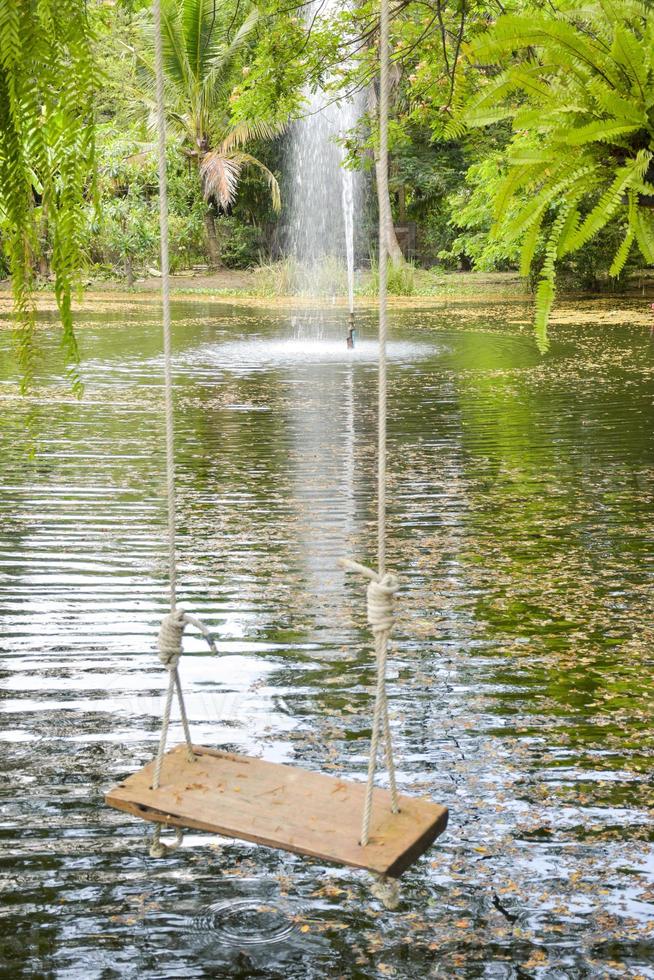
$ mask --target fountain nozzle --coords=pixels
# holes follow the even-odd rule
[[[349,327],[347,336],[346,341],[348,350],[354,348],[355,333],[356,333],[355,329],[354,312],[350,310],[349,317]]]

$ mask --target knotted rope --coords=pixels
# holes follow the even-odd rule
[[[386,669],[388,642],[394,623],[394,598],[399,589],[399,581],[395,575],[386,572],[381,578],[377,572],[349,559],[340,559],[339,564],[347,571],[356,572],[368,579],[367,594],[367,619],[375,639],[376,669],[376,688],[366,790],[360,843],[363,847],[368,844],[374,786],[380,738],[383,729],[383,740],[386,763],[390,783],[392,812],[399,812],[398,796],[386,693]]]
[[[374,880],[370,890],[373,896],[383,904],[386,909],[393,911],[399,907],[401,899],[400,883],[398,879],[385,875],[382,874],[374,876]]]
[[[199,619],[177,608],[163,617],[159,632],[158,641],[159,659],[169,672],[169,679],[152,784],[152,789],[157,790],[160,785],[161,773],[167,740],[173,696],[176,689],[189,761],[194,761],[195,757],[193,751],[188,721],[178,668],[179,661],[183,652],[183,636],[186,625],[190,624],[195,626],[202,632],[212,652],[217,653],[214,640],[206,626]],[[177,849],[183,841],[183,834],[180,829],[176,829],[176,840],[172,845],[166,845],[160,841],[161,827],[158,823],[154,830],[149,854],[154,857],[163,857]]]
[[[173,697],[176,690],[189,761],[194,760],[190,731],[178,668],[183,649],[183,636],[186,625],[194,625],[205,637],[212,651],[217,653],[213,638],[209,631],[200,620],[177,607],[176,510],[172,360],[170,297],[166,147],[163,53],[160,0],[153,0],[155,58],[160,230],[164,372],[168,559],[170,612],[164,616],[159,631],[158,642],[159,658],[169,673],[169,677],[152,785],[153,790],[159,789],[163,761],[167,740]],[[150,851],[152,857],[162,857],[179,847],[183,839],[183,832],[177,828],[175,842],[169,846],[160,842],[161,826],[157,824],[154,831]]]
[[[397,576],[386,572],[386,471],[387,363],[386,349],[387,335],[387,273],[388,255],[387,240],[388,226],[391,219],[388,186],[388,116],[389,94],[389,13],[388,0],[380,0],[380,29],[379,162],[377,183],[379,216],[379,314],[377,504],[377,572],[347,558],[340,561],[342,568],[362,575],[369,580],[367,591],[367,615],[375,640],[376,668],[376,688],[367,782],[360,844],[365,847],[368,843],[379,742],[383,730],[383,736],[386,764],[389,775],[392,812],[397,813],[399,809],[386,691],[386,668],[389,638],[394,624],[394,601],[399,585]]]

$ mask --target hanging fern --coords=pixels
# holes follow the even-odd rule
[[[568,204],[563,204],[560,209],[553,223],[547,242],[536,295],[535,335],[539,348],[543,353],[548,349],[547,327],[550,311],[554,301],[556,290],[556,262],[560,254],[561,240],[568,222],[570,211]]]
[[[70,368],[72,387],[79,392],[78,357],[72,319],[71,298],[81,264],[81,235],[89,196],[94,154],[92,113],[93,73],[85,0],[0,0],[0,218],[3,228],[3,241],[11,272],[23,387],[27,387],[33,375],[35,354],[33,290],[37,263],[45,248],[43,229],[47,227],[56,299],[61,317],[63,349]]]
[[[540,347],[545,349],[548,318],[555,295],[557,263],[562,257],[572,255],[593,239],[612,221],[622,225],[625,233],[611,265],[610,275],[620,275],[635,244],[647,263],[654,263],[654,220],[647,206],[654,192],[654,8],[637,0],[591,0],[582,7],[574,0],[562,0],[560,4],[522,14],[505,14],[470,46],[466,54],[478,70],[466,80],[474,86],[467,99],[459,86],[457,114],[451,128],[454,134],[466,127],[482,127],[504,118],[512,119],[514,135],[507,151],[507,176],[495,195],[496,222],[491,234],[508,246],[521,246],[521,274],[528,275],[540,266],[540,280],[536,296],[535,324]]]

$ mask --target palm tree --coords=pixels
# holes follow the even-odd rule
[[[281,127],[262,122],[231,122],[228,110],[235,60],[257,24],[258,12],[253,8],[230,38],[231,25],[222,24],[216,0],[162,0],[161,6],[166,105],[169,129],[180,141],[182,151],[196,165],[207,205],[205,224],[210,261],[215,268],[221,265],[221,250],[215,222],[216,210],[225,214],[234,205],[241,173],[245,167],[254,167],[262,173],[270,188],[273,206],[279,212],[281,204],[279,186],[274,174],[260,161],[242,149],[249,141],[271,139],[281,133]],[[137,53],[138,62],[136,96],[149,113],[151,127],[155,126],[154,38],[150,24],[144,31],[144,50]]]

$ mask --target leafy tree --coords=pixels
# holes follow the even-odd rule
[[[112,266],[118,266],[130,286],[134,276],[146,266],[157,263],[159,254],[159,188],[156,158],[150,151],[149,145],[124,135],[117,136],[114,124],[98,126],[98,185],[100,200],[99,217],[92,222],[86,247],[90,260],[104,271],[112,271]],[[168,152],[168,195],[170,264],[172,272],[206,260],[204,236],[204,218],[206,207],[196,175],[189,172],[189,163],[171,146]]]
[[[71,295],[83,258],[81,246],[94,154],[92,106],[93,102],[93,68],[85,0],[2,0],[0,7],[0,215],[3,243],[9,261],[19,332],[19,353],[24,385],[32,378],[35,353],[33,332],[34,318],[32,299],[36,269],[40,259],[49,258],[54,276],[55,293],[63,326],[63,346],[71,368],[74,388],[80,387],[76,371],[77,351],[72,324]],[[45,242],[51,247],[51,255],[45,256]]]
[[[275,176],[261,161],[244,150],[246,144],[255,139],[272,139],[280,132],[280,126],[263,121],[232,121],[229,110],[235,70],[258,18],[257,10],[252,8],[232,34],[239,12],[238,5],[234,10],[217,7],[215,0],[162,0],[162,27],[166,84],[166,105],[170,130],[180,139],[184,153],[197,169],[208,205],[204,216],[210,257],[214,265],[221,265],[220,245],[215,224],[216,211],[229,213],[235,201],[241,174],[245,167],[254,167],[263,175],[269,186],[275,210],[280,208],[279,187]],[[138,52],[137,95],[150,114],[150,122],[154,125],[155,83],[152,28],[149,19],[144,29],[146,44],[144,52]]]
[[[476,75],[475,91],[464,100],[460,114],[449,132],[462,134],[465,127],[485,127],[510,118],[515,132],[507,150],[508,170],[494,193],[494,225],[491,234],[508,248],[520,245],[520,269],[526,276],[537,261],[540,277],[536,295],[535,327],[540,346],[545,349],[548,317],[555,296],[556,276],[561,260],[578,252],[615,220],[623,227],[623,237],[611,263],[611,275],[620,275],[635,245],[647,263],[654,263],[654,220],[650,209],[654,201],[654,10],[637,0],[592,0],[581,9],[564,0],[561,7],[506,15],[470,46],[470,56],[484,68]]]
[[[488,271],[515,267],[519,260],[519,247],[515,242],[507,243],[490,234],[493,223],[493,213],[492,200],[505,176],[505,150],[491,152],[488,146],[485,152],[478,161],[470,165],[463,179],[448,198],[449,223],[458,232],[447,248],[441,249],[440,258],[450,264],[458,262],[463,257],[471,262],[477,270]]]

